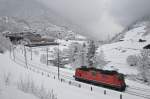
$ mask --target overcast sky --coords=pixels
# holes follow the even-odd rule
[[[0,0],[0,16],[5,15],[21,15],[23,16],[27,14],[27,15],[31,16],[46,15],[45,11],[50,14],[46,16],[48,16],[52,15],[52,12],[57,13],[57,15],[54,15],[55,21],[60,19],[62,18],[68,20],[68,22],[72,23],[76,26],[70,26],[72,29],[82,33],[83,35],[87,35],[95,39],[106,39],[106,38],[122,31],[126,26],[139,19],[146,15],[150,15],[150,0]],[[62,17],[58,17],[56,18],[55,16],[57,16],[59,15]],[[61,21],[60,24],[62,23]]]
[[[102,39],[108,37],[108,34],[112,35],[121,31],[123,28],[142,17],[150,14],[150,0],[38,0],[43,3],[47,6],[54,10],[69,20],[81,27],[85,30],[88,31],[88,35],[98,39]]]

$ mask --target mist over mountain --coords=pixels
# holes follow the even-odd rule
[[[18,0],[0,0],[0,16],[4,16],[13,17],[23,20],[24,20],[24,23],[30,27],[33,26],[25,21],[31,20],[42,21],[40,22],[41,24],[44,19],[45,22],[54,24],[58,26],[64,27],[81,34],[90,37],[91,39],[102,40],[107,39],[119,33],[125,28],[136,21],[142,18],[143,17],[148,16],[150,15],[149,11],[150,9],[149,4],[150,4],[149,0],[144,0],[140,1],[134,0],[103,0],[93,0],[95,1],[89,0],[90,1],[84,0],[74,0],[76,1],[70,0]]]
[[[46,7],[45,7],[41,4],[34,0],[0,0],[0,16],[11,16],[20,17],[24,17],[37,16],[45,14],[47,10]]]
[[[120,32],[125,28],[131,24],[145,16],[150,15],[150,11],[149,13],[150,7],[150,0],[37,0],[43,3],[48,7],[54,10],[59,13],[63,16],[77,24],[85,30],[89,31],[84,34],[87,35],[96,39],[106,39],[109,37],[107,36],[112,36],[115,34]]]

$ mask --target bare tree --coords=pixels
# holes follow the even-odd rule
[[[149,54],[150,56],[150,50],[144,49],[143,51],[142,49],[140,56],[139,54],[138,62],[138,66],[140,70],[140,72],[143,78],[144,82],[148,82],[150,85],[150,59]]]

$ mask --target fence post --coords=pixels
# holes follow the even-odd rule
[[[49,49],[47,47],[46,51],[46,55],[47,61],[46,60],[47,63],[46,63],[48,67],[48,54],[49,54],[48,51]]]
[[[32,47],[30,48],[31,54],[31,61],[32,59]]]
[[[120,99],[122,99],[122,94],[120,94]]]
[[[91,87],[91,91],[93,91],[92,85]]]
[[[27,67],[27,54],[25,46],[24,47],[24,54],[26,67]]]
[[[81,88],[81,84],[79,84],[79,88]]]
[[[70,86],[71,85],[71,81],[69,81]]]
[[[12,48],[13,46],[12,51],[13,49],[12,53],[13,51],[13,57],[15,62],[15,50],[14,52],[15,48],[13,45]]]
[[[106,95],[106,90],[104,90],[104,95]]]
[[[10,59],[11,57],[11,44],[10,46]]]

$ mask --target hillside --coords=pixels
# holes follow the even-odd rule
[[[68,28],[54,24],[51,22],[51,18],[47,17],[40,16],[34,17],[23,18],[21,17],[10,17],[4,16],[6,17],[0,17],[0,33],[4,33],[8,32],[13,33],[18,33],[26,31],[29,32],[35,32],[43,36],[48,37],[54,37],[54,38],[58,36],[58,33],[62,34],[59,36],[64,39],[86,39],[86,38],[77,33],[73,31]]]
[[[99,47],[99,50],[103,50],[105,55],[105,59],[110,62],[108,63],[106,67],[105,65],[105,69],[114,69],[125,74],[138,74],[139,72],[137,68],[138,67],[130,66],[128,65],[126,61],[127,57],[130,55],[138,55],[145,45],[150,44],[149,25],[149,21],[141,21],[143,22],[139,22],[131,26],[132,28],[123,32],[122,37],[117,42],[110,44],[106,44],[102,46]],[[140,38],[142,40],[147,40],[144,42],[140,42]]]

